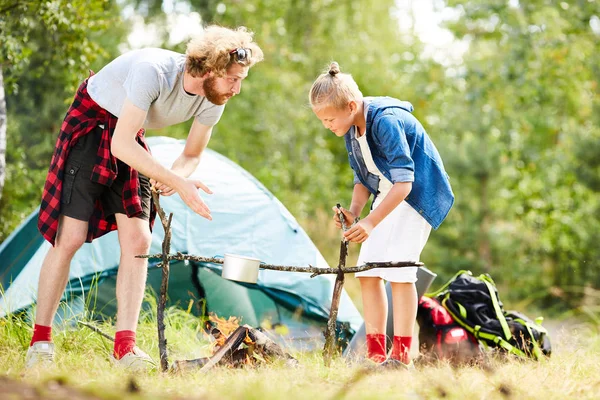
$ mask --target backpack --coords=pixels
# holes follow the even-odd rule
[[[470,362],[478,358],[482,355],[481,349],[477,340],[474,336],[458,324],[454,320],[447,310],[441,305],[437,299],[423,296],[419,301],[417,315],[417,320],[419,327],[419,342],[421,353],[427,360],[446,360],[456,363],[465,363]]]
[[[495,348],[507,353],[516,355],[521,358],[530,358],[538,360],[551,355],[551,345],[548,333],[541,325],[543,319],[539,318],[534,321],[522,314],[514,311],[505,311],[499,297],[495,283],[488,274],[473,276],[470,271],[459,271],[449,282],[436,292],[426,295],[436,298],[458,324],[469,332],[486,348]]]

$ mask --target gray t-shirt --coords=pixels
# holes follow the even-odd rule
[[[149,112],[143,127],[157,129],[180,123],[195,117],[199,123],[209,126],[213,126],[219,121],[225,106],[217,106],[204,97],[187,93],[183,87],[183,80],[186,55],[167,50],[155,48],[148,48],[128,52],[118,57],[104,67],[96,74],[89,79],[87,88],[90,96],[95,102],[118,118],[126,97],[138,107]]]

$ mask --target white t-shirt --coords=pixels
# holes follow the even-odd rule
[[[369,172],[379,177],[379,185],[378,189],[379,193],[374,201],[372,209],[374,209],[382,202],[393,186],[393,183],[384,176],[375,164],[367,140],[367,132],[361,136],[359,136],[358,128],[354,127],[354,134],[360,146],[362,155],[366,166]],[[367,117],[369,101],[365,98],[364,103],[364,107],[365,121]]]
[[[426,220],[413,208],[407,203],[403,201],[382,220],[372,231],[370,235],[361,246],[357,266],[368,262],[419,261],[421,253],[427,241],[432,228]],[[369,172],[379,177],[379,192],[371,208],[375,209],[380,204],[393,187],[393,183],[387,179],[375,165],[367,140],[367,132],[359,138],[358,131],[355,126],[355,136],[359,142],[364,161]],[[376,268],[358,273],[355,277],[378,277],[391,282],[415,283],[417,279],[417,267],[404,267],[402,268]],[[365,97],[364,101],[365,119],[367,119],[369,99]]]
[[[224,109],[224,105],[220,106],[214,104],[204,97],[187,93],[183,87],[183,80],[186,55],[167,50],[155,48],[148,48],[128,52],[118,57],[104,67],[96,74],[89,79],[87,88],[90,96],[96,103],[118,118],[126,97],[139,108],[148,111],[147,118],[144,124],[145,128],[158,129],[180,123],[195,117],[199,123],[209,126],[213,126],[219,121]]]

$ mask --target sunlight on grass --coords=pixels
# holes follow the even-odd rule
[[[541,362],[506,361],[492,360],[487,368],[469,367],[453,368],[444,363],[418,367],[416,371],[367,371],[356,365],[350,366],[342,359],[335,360],[331,368],[324,368],[320,352],[294,353],[300,363],[299,368],[288,368],[277,362],[260,368],[243,370],[216,368],[205,373],[197,371],[175,374],[165,374],[155,371],[130,376],[110,364],[109,357],[113,343],[85,327],[75,326],[64,330],[57,329],[54,335],[57,352],[55,370],[24,371],[24,358],[31,332],[30,325],[20,318],[10,317],[0,320],[0,374],[13,380],[45,388],[49,381],[60,382],[62,386],[76,388],[83,393],[106,399],[129,398],[194,398],[295,399],[318,398],[374,399],[405,398],[423,399],[436,398],[466,399],[477,398],[557,398],[594,398],[600,387],[600,340],[597,328],[585,325],[557,330],[554,336],[554,353],[551,359]],[[166,313],[168,343],[170,360],[195,358],[209,354],[209,344],[202,333],[199,320],[184,310],[169,308]],[[139,345],[158,360],[158,351],[155,315],[149,312],[143,314],[138,333]],[[114,327],[108,322],[96,324],[107,334],[114,335]]]
[[[42,395],[57,385],[78,392],[75,397],[71,394],[51,398],[83,398],[91,396],[104,399],[129,399],[144,398],[167,399],[183,398],[210,399],[230,398],[257,399],[390,399],[397,398],[420,399],[440,398],[457,399],[534,399],[595,398],[600,389],[600,327],[594,324],[581,324],[567,320],[544,323],[551,333],[553,348],[553,358],[541,362],[509,360],[492,360],[485,366],[454,368],[444,363],[419,367],[414,372],[400,371],[367,370],[357,365],[348,365],[344,359],[337,358],[329,369],[324,367],[320,351],[292,353],[299,361],[299,368],[290,368],[279,362],[252,369],[215,368],[205,373],[190,371],[178,374],[164,374],[154,371],[132,375],[114,367],[110,361],[113,343],[87,328],[79,325],[73,316],[54,328],[54,339],[57,351],[55,368],[51,370],[24,371],[24,359],[32,332],[30,311],[18,316],[12,315],[0,320],[0,398],[5,398],[3,390],[4,382],[32,386]],[[211,355],[211,345],[202,328],[203,322],[188,310],[171,307],[165,311],[166,333],[170,361],[201,358]],[[314,220],[305,221],[303,225],[332,267],[338,264],[340,232],[328,223],[329,216],[323,215]],[[147,292],[138,330],[138,345],[158,361],[158,345],[156,319],[156,293]],[[347,276],[345,287],[358,308],[362,309],[358,281],[352,276]],[[108,335],[114,336],[114,320],[91,322]],[[355,265],[359,247],[351,246],[347,265]],[[69,310],[64,302],[62,315],[73,315],[76,310]],[[95,312],[86,312],[85,318],[93,320]],[[83,300],[91,310],[90,296]],[[8,398],[26,398],[12,395]]]

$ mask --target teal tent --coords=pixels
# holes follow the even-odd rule
[[[215,194],[201,195],[211,210],[213,220],[209,221],[193,213],[177,195],[161,198],[161,207],[168,213],[173,212],[171,251],[207,257],[219,256],[230,253],[254,257],[268,264],[327,267],[327,263],[310,239],[290,213],[265,187],[247,172],[225,157],[211,150],[205,150],[199,167],[191,176],[204,182]],[[225,318],[232,316],[241,317],[243,322],[255,327],[268,320],[272,325],[283,324],[289,328],[289,340],[319,339],[329,313],[334,277],[330,275],[310,278],[309,274],[260,270],[258,284],[243,284],[220,278],[221,268],[219,264],[187,262],[172,262],[169,286],[169,301],[186,309],[193,303],[205,302],[207,310]],[[34,304],[41,264],[50,244],[43,240],[36,227],[38,211],[34,211],[0,246],[0,317],[30,308]],[[116,232],[112,232],[90,243],[86,243],[76,254],[71,264],[70,278],[64,298],[70,315],[93,308],[95,312],[110,316],[115,314],[115,289],[119,250]],[[166,167],[170,167],[184,147],[184,141],[163,137],[149,137],[148,141],[154,156]],[[338,320],[350,337],[361,325],[362,318],[345,291],[342,296]],[[161,274],[157,260],[150,261],[148,283],[158,294]],[[154,228],[151,254],[160,253],[164,232],[158,218]]]

